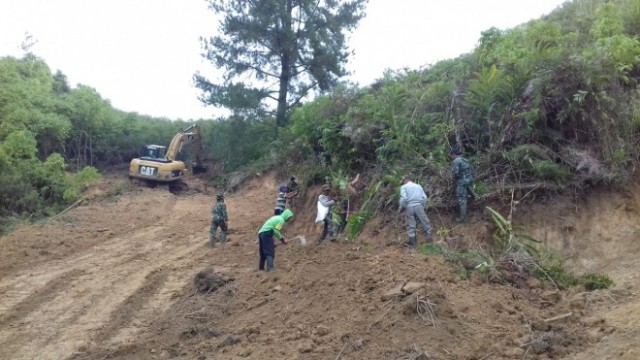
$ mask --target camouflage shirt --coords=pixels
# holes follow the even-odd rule
[[[471,166],[468,161],[468,160],[461,156],[458,156],[453,160],[452,171],[455,181],[459,181],[463,180],[467,182],[473,182],[473,172]]]
[[[224,202],[220,201],[213,206],[212,211],[212,220],[215,221],[226,221],[228,220],[228,216],[226,206]]]

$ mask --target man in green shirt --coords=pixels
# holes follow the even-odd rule
[[[280,240],[282,244],[286,244],[282,231],[285,223],[293,217],[293,213],[290,209],[286,209],[280,215],[276,215],[269,218],[260,229],[258,234],[259,242],[259,253],[260,257],[259,264],[259,270],[265,270],[265,264],[267,272],[273,271],[274,266],[275,248],[274,238]]]

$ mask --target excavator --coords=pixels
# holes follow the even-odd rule
[[[142,182],[149,186],[154,187],[158,185],[169,185],[169,190],[173,193],[178,193],[188,189],[187,184],[183,180],[189,173],[189,168],[193,174],[201,173],[206,171],[206,167],[203,162],[202,155],[203,154],[200,130],[198,124],[193,124],[185,129],[178,132],[173,138],[168,147],[166,146],[150,144],[142,146],[140,157],[132,159],[129,168],[129,178],[138,183]],[[183,157],[185,152],[190,153],[195,161],[188,165],[178,157]]]

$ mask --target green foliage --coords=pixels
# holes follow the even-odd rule
[[[223,85],[215,84],[199,73],[195,75],[196,86],[205,92],[201,99],[206,103],[229,107],[237,113],[255,112],[259,115],[263,109],[263,102],[269,98],[277,100],[276,123],[278,127],[286,127],[290,108],[297,104],[313,90],[326,91],[332,88],[346,72],[343,67],[351,53],[346,51],[346,33],[352,30],[364,15],[365,0],[317,2],[309,0],[290,2],[275,2],[268,0],[259,0],[248,3],[226,0],[208,0],[210,9],[222,15],[219,27],[219,35],[202,41],[204,56],[218,68],[225,71]],[[245,82],[248,77],[255,80],[251,85]]]
[[[551,264],[537,268],[534,272],[535,277],[543,281],[551,281],[557,286],[562,289],[565,289],[569,287],[575,286],[579,284],[579,279],[574,275],[567,271],[562,262],[557,262],[552,264]]]
[[[207,145],[209,154],[208,159],[213,161],[220,166],[227,172],[232,172],[255,161],[261,161],[262,158],[271,156],[272,152],[282,147],[282,143],[278,143],[276,129],[271,120],[259,121],[249,118],[233,116],[227,119],[214,122],[207,122],[202,124],[203,144]]]
[[[534,275],[539,279],[545,281],[550,280],[560,288],[563,289],[574,286],[583,286],[588,291],[603,289],[607,289],[614,285],[613,280],[605,274],[590,273],[579,276],[575,276],[566,270],[561,259],[558,258],[554,261],[547,264],[541,264],[541,266],[534,271]]]
[[[606,275],[602,274],[589,273],[584,275],[580,277],[579,282],[584,286],[586,290],[590,291],[609,288],[614,285],[613,280]]]
[[[349,216],[347,226],[347,235],[349,239],[354,239],[358,237],[364,228],[364,226],[370,217],[370,213],[366,211],[358,211],[360,212],[355,212]]]
[[[570,171],[566,167],[559,163],[552,161],[549,155],[549,151],[535,144],[524,144],[503,153],[503,157],[514,167],[537,179],[554,181],[562,183],[571,177]]]
[[[569,178],[570,174],[569,170],[557,163],[547,160],[531,162],[531,169],[533,173],[537,178],[545,180],[550,180],[559,182],[563,182]]]
[[[510,220],[508,220],[498,212],[487,206],[486,208],[489,212],[497,228],[492,237],[496,246],[504,254],[523,251],[533,256],[537,255],[536,245],[542,242],[526,234],[520,233],[523,228],[522,226],[513,225]]]
[[[445,253],[444,252],[443,248],[436,244],[430,243],[423,243],[418,246],[418,252],[423,255],[427,256],[436,255],[442,255]]]
[[[70,202],[75,202],[81,197],[81,193],[86,190],[88,186],[100,180],[101,176],[96,168],[90,167],[86,167],[81,170],[75,174],[71,176],[69,182],[68,187],[64,191],[63,197],[65,201]]]

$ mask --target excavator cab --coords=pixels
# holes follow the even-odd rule
[[[165,158],[166,152],[167,147],[159,145],[144,145],[140,152],[140,158],[147,160],[156,161],[161,160]]]

